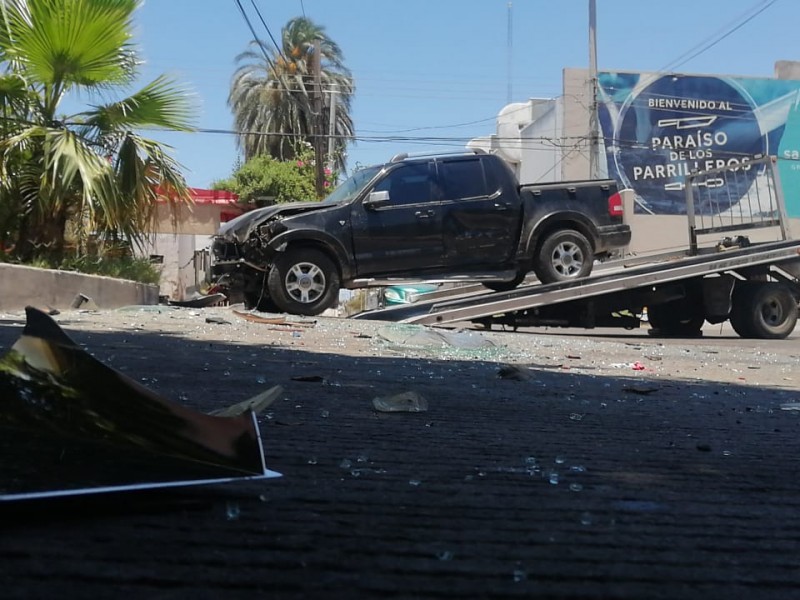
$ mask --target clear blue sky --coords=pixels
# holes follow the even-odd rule
[[[511,1],[512,43],[508,44],[509,0],[240,0],[262,39],[269,37],[251,5],[255,2],[276,40],[287,20],[303,14],[325,28],[327,34],[339,44],[357,85],[352,110],[358,142],[349,149],[348,167],[382,162],[399,152],[435,151],[462,148],[469,139],[495,132],[494,118],[510,98],[514,103],[534,97],[554,97],[560,94],[563,67],[588,67],[588,0],[515,0]],[[688,62],[675,68],[677,58],[715,39],[771,0],[597,0],[597,37],[599,70],[663,71],[772,77],[776,60],[800,60],[800,0],[778,0],[738,30]],[[142,84],[165,72],[175,77],[194,93],[198,109],[197,126],[204,129],[231,130],[234,122],[226,102],[236,57],[253,37],[233,0],[147,0],[137,14],[136,39],[144,61]],[[150,135],[174,147],[174,155],[185,167],[189,185],[203,188],[231,173],[238,155],[233,135],[205,133],[171,134],[156,132]],[[388,136],[414,139],[377,141]]]

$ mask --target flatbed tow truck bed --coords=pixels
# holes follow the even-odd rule
[[[354,318],[384,320],[431,325],[473,322],[488,326],[499,324],[514,327],[542,326],[555,327],[639,327],[645,310],[654,333],[679,336],[698,336],[704,322],[717,323],[728,320],[739,335],[748,338],[779,339],[787,337],[796,325],[800,295],[800,240],[784,239],[772,242],[750,243],[748,238],[739,237],[740,247],[719,244],[706,248],[698,248],[696,235],[754,228],[752,224],[738,221],[736,227],[698,228],[690,211],[690,238],[692,245],[688,251],[665,253],[608,262],[587,278],[545,285],[535,283],[504,292],[491,292],[481,286],[463,287],[456,296],[451,289],[444,298],[436,293],[421,296],[420,301],[407,305],[357,314]],[[773,159],[768,158],[767,169],[774,194],[770,200],[777,204],[769,213],[775,215],[763,226],[780,227],[783,238],[790,238]]]

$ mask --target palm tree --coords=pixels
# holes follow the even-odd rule
[[[160,77],[125,99],[95,104],[70,116],[61,114],[64,99],[78,94],[80,98],[104,99],[135,82],[138,72],[137,56],[131,40],[133,14],[142,0],[1,0],[0,5],[0,109],[0,214],[14,220],[16,240],[0,240],[15,247],[15,254],[24,261],[41,254],[57,257],[63,252],[68,228],[84,242],[90,233],[107,234],[140,243],[155,215],[157,195],[162,192],[175,202],[188,198],[188,190],[178,164],[169,156],[164,146],[135,132],[148,126],[189,132],[192,112],[187,96],[171,79]]]
[[[353,125],[350,110],[354,86],[350,71],[344,66],[341,48],[324,33],[324,29],[303,16],[289,21],[282,31],[280,48],[273,48],[258,39],[250,43],[249,49],[235,57],[239,66],[233,76],[228,102],[233,111],[236,129],[240,132],[238,143],[246,161],[260,154],[267,154],[282,160],[292,159],[300,143],[313,142],[314,133],[325,135],[329,133],[332,97],[336,101],[334,133],[335,137],[333,162],[339,170],[344,168],[346,144],[353,138]],[[321,115],[315,115],[313,98],[315,85],[313,64],[316,41],[320,48],[321,84],[323,92],[323,109]]]

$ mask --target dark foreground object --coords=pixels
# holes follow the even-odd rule
[[[141,332],[91,334],[91,345],[100,359],[110,358],[172,398],[186,392],[195,408],[208,411],[254,394],[265,386],[241,366],[256,364],[287,392],[260,420],[269,466],[285,474],[281,479],[178,491],[116,494],[80,501],[65,499],[0,506],[0,584],[3,598],[484,598],[791,598],[800,595],[800,481],[796,476],[800,412],[780,408],[796,399],[796,392],[740,386],[662,381],[656,383],[544,370],[523,381],[497,378],[498,366],[492,362],[337,356],[289,347],[217,345]],[[429,400],[427,413],[378,413],[371,404],[374,396],[415,390]],[[19,330],[0,326],[0,342],[8,348]]]

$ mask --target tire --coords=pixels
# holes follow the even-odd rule
[[[662,335],[678,337],[696,337],[700,335],[702,326],[705,320],[700,305],[689,299],[648,306],[648,321],[653,330]]]
[[[257,310],[263,312],[279,312],[277,307],[270,297],[266,285],[266,274],[260,274],[258,277],[250,280],[242,294],[243,301],[245,309],[250,310]]]
[[[268,274],[267,283],[270,298],[281,311],[293,314],[312,316],[320,314],[335,303],[338,297],[340,279],[336,266],[328,256],[317,250],[309,248],[301,248],[296,250],[290,250],[277,256]]]
[[[244,293],[244,305],[247,310],[252,310],[254,309],[261,312],[267,312],[271,313],[280,312],[277,306],[265,292],[263,295],[259,294],[249,293]]]
[[[581,233],[573,230],[561,230],[552,233],[545,238],[539,246],[539,250],[534,262],[534,270],[541,283],[551,283],[569,281],[585,277],[591,273],[593,262],[593,252],[591,244]]]
[[[741,337],[759,339],[783,339],[790,335],[796,326],[798,315],[798,303],[790,288],[781,283],[766,282],[764,283],[743,285],[734,295],[734,301],[730,320],[734,329]]]
[[[512,290],[518,287],[524,280],[527,274],[525,273],[518,273],[513,280],[505,282],[486,282],[482,283],[483,286],[490,290],[499,292]]]
[[[742,282],[737,283],[733,293],[731,311],[729,318],[732,327],[737,334],[743,338],[753,338],[754,334],[750,326],[749,314],[751,301],[750,297],[755,288],[758,285],[751,282]]]

